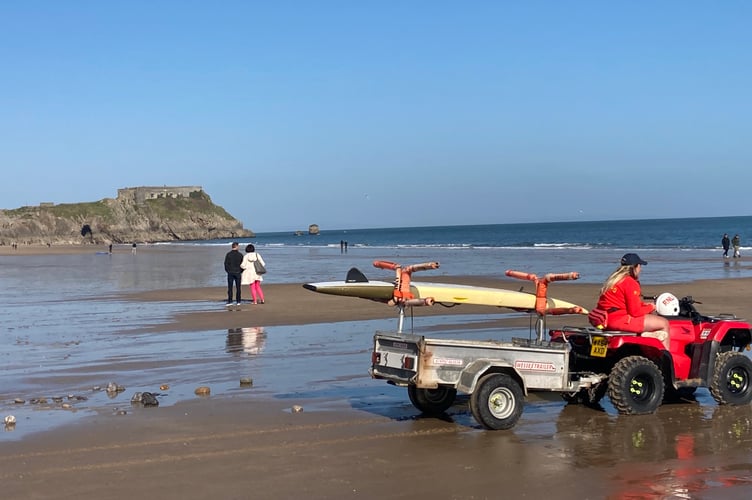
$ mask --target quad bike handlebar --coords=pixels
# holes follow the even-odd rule
[[[690,305],[693,304],[702,304],[702,302],[695,300],[691,295],[689,296],[685,296],[678,300],[682,303]],[[643,300],[650,300],[654,301],[657,300],[658,296],[654,295],[642,295]]]
[[[691,319],[695,323],[711,319],[709,317],[699,312],[695,306],[695,304],[702,304],[702,302],[696,300],[690,295],[688,295],[678,299],[679,305],[679,311],[677,316]],[[657,301],[659,296],[651,295],[642,295],[643,300]]]

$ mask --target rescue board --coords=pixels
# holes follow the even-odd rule
[[[412,281],[409,289],[416,299],[423,299],[432,298],[434,302],[445,304],[466,304],[502,307],[518,310],[534,311],[536,306],[536,295],[532,293],[487,287],[442,283],[418,282]],[[358,270],[353,268],[348,275],[348,279],[344,281],[336,281],[309,283],[302,285],[305,289],[324,294],[362,298],[386,303],[393,299],[395,284],[387,281],[369,281]],[[582,307],[575,304],[555,298],[547,298],[547,309],[560,308],[564,309]],[[365,281],[350,278],[359,274]],[[581,308],[586,314],[588,309]]]

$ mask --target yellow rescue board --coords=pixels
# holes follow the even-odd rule
[[[415,298],[432,298],[435,302],[447,304],[466,304],[502,307],[518,310],[535,310],[535,304],[536,298],[534,294],[524,292],[487,287],[442,283],[412,282],[410,289]],[[319,293],[341,296],[347,296],[368,299],[383,302],[387,302],[393,298],[394,287],[393,283],[382,281],[352,282],[339,281],[303,284],[304,288]],[[581,306],[562,300],[554,298],[547,298],[547,308],[573,308]],[[587,314],[587,309],[582,308],[583,313]]]
[[[435,302],[446,303],[483,305],[525,310],[534,310],[536,299],[534,294],[524,292],[486,287],[440,283],[425,283],[413,282],[411,286],[411,292],[418,298],[433,298]],[[548,297],[547,302],[547,309],[582,307],[560,299]],[[586,315],[587,310],[582,308]]]

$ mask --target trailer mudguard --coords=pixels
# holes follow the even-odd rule
[[[497,361],[493,361],[482,359],[471,362],[462,372],[456,387],[458,391],[466,394],[470,394],[474,391],[478,381],[481,377],[490,371],[497,373],[507,373],[516,379],[520,384],[526,397],[528,394],[527,388],[522,377],[518,371],[508,364],[501,364]]]

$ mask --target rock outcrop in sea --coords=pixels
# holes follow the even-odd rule
[[[213,202],[200,186],[165,187],[139,187],[119,189],[117,199],[107,198],[100,201],[69,204],[42,203],[38,206],[28,206],[15,209],[0,210],[0,245],[23,244],[39,245],[82,244],[114,244],[136,242],[157,242],[254,237],[253,232],[243,228],[243,224]]]

